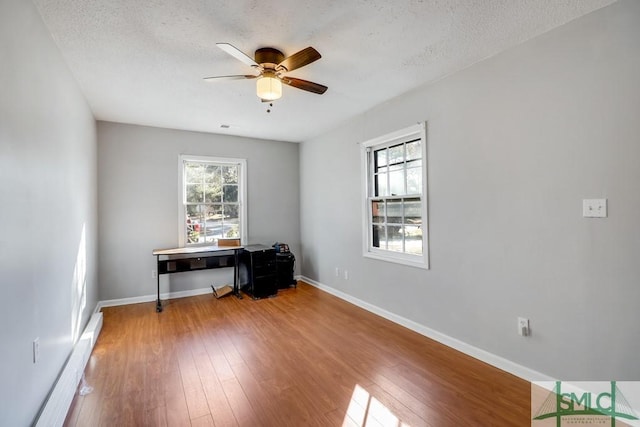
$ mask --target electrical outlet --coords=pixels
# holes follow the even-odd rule
[[[529,319],[528,319],[520,317],[518,319],[518,334],[522,336],[529,336],[531,332],[530,333]]]
[[[344,280],[348,280],[349,279],[349,275],[347,270],[344,270]]]
[[[607,217],[607,199],[583,199],[583,217],[592,218],[603,218]]]
[[[32,345],[33,355],[33,362],[34,364],[38,362],[39,360],[40,355],[39,352],[39,338],[35,338],[33,341],[33,347]]]
[[[340,270],[337,266],[335,269],[335,276],[338,277],[340,276]]]
[[[156,279],[157,277],[157,272],[156,270],[152,270],[152,271],[151,275],[152,279]]]

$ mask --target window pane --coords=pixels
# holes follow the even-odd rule
[[[204,229],[205,240],[208,244],[214,242],[217,237],[220,237],[220,233],[222,225],[222,205],[218,204],[204,206],[205,218],[205,231]]]
[[[201,183],[203,176],[203,169],[201,164],[193,163],[185,163],[185,181],[188,183]]]
[[[417,159],[421,158],[422,154],[421,149],[421,140],[417,140],[417,141],[410,142],[406,144],[406,159],[408,160]]]
[[[422,243],[422,224],[421,203],[421,199],[417,198],[413,198],[409,199],[405,199],[404,204],[405,226],[404,230],[405,244],[405,252],[418,255],[422,254]]]
[[[386,241],[386,234],[384,225],[373,225],[372,232],[372,240],[373,246],[378,248],[385,249],[387,248]]]
[[[389,147],[389,164],[391,165],[403,162],[404,160],[404,144],[400,144],[395,146]]]
[[[412,254],[419,255],[423,254],[422,226],[405,225],[405,252]]]
[[[224,216],[223,221],[223,234],[225,238],[239,237],[239,206],[236,204],[225,204],[223,207]]]
[[[203,188],[201,184],[186,184],[186,203],[200,203],[204,201]]]
[[[381,173],[375,176],[375,185],[374,196],[387,196],[388,194],[387,181],[387,173]]]
[[[407,194],[411,195],[422,194],[422,168],[412,168],[407,170]]]
[[[205,172],[204,179],[206,183],[217,183],[219,184],[221,180],[220,167],[215,165],[206,165],[205,168]]]
[[[390,171],[389,177],[390,185],[390,193],[393,197],[393,195],[402,195],[406,194],[405,191],[404,172],[403,168],[398,170]]]
[[[407,162],[406,167],[408,168],[421,167],[422,165],[422,160],[420,159],[416,159],[418,160],[414,160]]]
[[[385,221],[385,210],[384,205],[385,207],[384,201],[372,201],[372,222],[375,223],[384,223]]]
[[[229,203],[237,203],[238,201],[238,186],[236,185],[224,185],[223,188],[223,201]]]
[[[200,213],[199,215],[200,210],[198,205],[186,205],[185,210],[186,210],[186,214],[185,216],[187,220],[188,220],[193,217],[197,217],[199,218]]]
[[[416,198],[414,199],[405,199],[404,204],[404,220],[405,224],[418,225],[422,224],[421,205],[420,199]]]
[[[221,173],[222,167],[215,165],[206,165],[205,170],[206,171],[205,180],[206,183],[205,188],[204,201],[211,203],[211,202],[218,203],[222,201],[222,177]]]
[[[402,226],[387,226],[387,233],[388,231],[387,240],[388,245],[387,249],[392,251],[401,252],[403,251],[403,241]]]
[[[185,231],[186,229],[186,239],[187,243],[199,243],[203,241],[202,239],[203,233],[202,235],[201,230],[203,223],[203,218],[201,213],[201,209],[199,205],[188,205],[185,212],[186,224]]]
[[[387,150],[385,149],[380,149],[382,150],[377,150],[373,153],[375,153],[375,167],[376,169],[380,167],[388,165],[387,164]]]
[[[222,201],[222,187],[218,184],[206,184],[205,187],[204,202],[211,202],[218,203]]]
[[[223,237],[226,238],[236,238],[240,237],[239,230],[239,224],[229,224],[224,226],[226,231]]]
[[[237,184],[238,182],[238,174],[239,166],[224,166],[222,169],[222,177],[225,183],[228,184]]]
[[[387,200],[387,223],[402,224],[402,211],[403,209],[402,200]]]

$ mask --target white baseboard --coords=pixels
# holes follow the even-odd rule
[[[310,284],[317,288],[391,321],[429,338],[468,355],[530,382],[535,381],[554,381],[553,378],[541,373],[471,345],[408,319],[364,301],[343,292],[304,276],[298,276],[298,279]]]
[[[36,427],[53,427],[62,426],[64,422],[87,363],[102,327],[103,318],[101,313],[94,313],[88,323],[82,335],[74,347],[41,411],[35,424]]]
[[[156,301],[158,295],[156,294],[142,296],[118,299],[99,301],[96,307],[96,312],[99,312],[102,308],[116,306],[134,304]],[[211,286],[206,288],[203,288],[191,290],[163,293],[160,294],[161,300],[181,298],[206,294],[212,292]]]

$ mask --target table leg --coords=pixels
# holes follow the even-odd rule
[[[157,297],[156,308],[156,312],[162,312],[163,308],[162,309],[162,304],[160,298],[160,284],[159,263],[159,254],[157,257],[157,266],[156,270],[157,282]]]
[[[239,299],[243,299],[243,298],[240,292],[239,285],[239,255],[240,249],[235,249],[234,252],[234,295]]]

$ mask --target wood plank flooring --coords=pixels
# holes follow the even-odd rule
[[[300,281],[298,288],[281,290],[276,298],[257,300],[228,296],[218,300],[208,295],[166,301],[164,311],[156,314],[154,303],[105,308],[103,329],[85,371],[87,384],[95,388],[92,393],[74,398],[65,426],[413,426],[530,426],[530,384],[522,380],[352,305]]]

